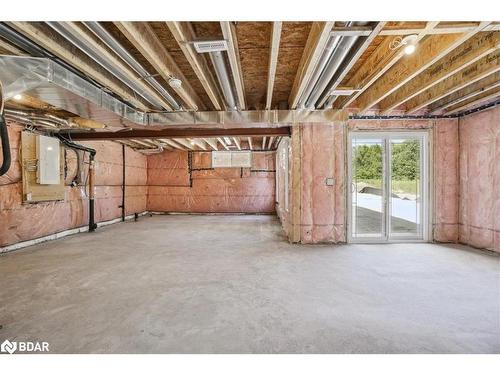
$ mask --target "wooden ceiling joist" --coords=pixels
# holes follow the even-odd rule
[[[456,48],[447,55],[426,69],[413,79],[384,99],[380,103],[380,108],[383,113],[387,113],[412,98],[436,84],[458,72],[460,70],[472,64],[500,47],[500,32],[492,32],[490,33],[478,33],[467,41]]]
[[[190,150],[194,150],[195,146],[194,142],[189,141],[188,139],[180,138],[173,138],[174,141],[183,146],[187,149]]]
[[[357,99],[392,67],[405,55],[403,50],[391,50],[391,46],[393,42],[393,38],[385,38],[370,55],[364,63],[349,80],[348,86],[356,88],[360,90],[349,98],[343,101],[340,108],[345,108]],[[428,22],[425,28],[417,36],[417,41],[418,41],[425,37],[427,31],[436,27],[439,22]]]
[[[233,137],[233,140],[239,151],[240,149],[241,151],[241,145],[240,141],[238,137]]]
[[[438,35],[442,34],[465,33],[474,30],[477,26],[477,24],[456,24],[458,25],[438,26],[432,29],[416,28],[401,28],[403,27],[388,28],[383,30],[378,34],[381,36],[403,36],[407,35],[418,34],[424,31],[426,35]],[[369,36],[372,32],[374,28],[367,26],[354,26],[349,27],[332,27],[332,35],[347,36]],[[482,31],[500,31],[500,24],[490,24]]]
[[[216,139],[208,138],[203,138],[203,139],[213,150],[217,151],[218,149],[217,141]]]
[[[172,87],[186,104],[190,108],[194,110],[204,109],[201,100],[193,89],[188,81],[171,56],[156,35],[150,25],[146,22],[114,22],[117,27],[134,46],[151,64],[162,77],[168,82],[170,78],[176,78],[182,81],[181,87]]]
[[[290,94],[289,101],[289,107],[292,109],[296,109],[298,103],[309,81],[329,39],[334,22],[314,22],[311,28],[299,65]]]
[[[445,115],[450,115],[465,111],[476,107],[483,103],[493,100],[500,97],[500,90],[498,86],[496,86],[488,90],[483,91],[481,94],[477,95],[470,99],[466,100],[463,102],[451,107],[446,110]]]
[[[478,81],[493,73],[500,71],[500,66],[499,62],[500,52],[497,51],[482,58],[475,63],[460,71],[454,75],[442,81],[436,85],[414,97],[405,104],[407,113],[414,113],[448,95],[465,87],[470,84]]]
[[[462,112],[475,108],[492,100],[500,98],[500,90],[498,86],[497,86],[489,90],[485,90],[482,94],[478,95],[471,99],[465,101],[448,109],[445,113],[445,115],[452,115],[457,113]]]
[[[268,70],[267,90],[266,101],[266,109],[271,109],[272,98],[274,86],[278,58],[280,41],[282,25],[282,22],[273,22],[272,32],[271,37],[271,41],[270,56]]]
[[[183,150],[185,150],[185,148],[174,141],[170,139],[160,138],[160,142],[161,141],[167,144],[176,149]]]
[[[477,28],[464,34],[448,34],[436,36],[429,36],[418,44],[418,52],[403,59],[404,49],[400,49],[396,56],[399,56],[398,61],[391,68],[386,70],[384,75],[375,81],[370,88],[364,91],[356,100],[356,106],[361,113],[371,108],[404,85],[440,59],[442,58],[473,36],[488,24],[488,22],[482,22]],[[425,35],[419,34],[420,40]]]
[[[192,144],[197,146],[203,150],[207,150],[207,147],[203,138],[199,139],[194,139],[188,138],[187,140]]]
[[[370,33],[364,41],[363,43],[358,49],[349,62],[336,77],[337,77],[331,88],[332,91],[338,88],[341,83],[361,56],[373,41],[376,36],[378,36],[383,27],[385,26],[386,22],[378,22],[376,26],[372,29],[371,29]],[[328,97],[324,97],[326,98],[320,103],[321,107]]]
[[[225,142],[224,142],[223,138],[219,137],[217,139],[222,145],[225,149],[225,150],[229,150],[229,148]]]
[[[238,106],[240,110],[246,109],[246,105],[244,92],[244,85],[240,59],[239,55],[237,38],[236,33],[234,26],[231,22],[223,21],[225,22],[220,22],[221,29],[224,38],[227,42],[228,48],[227,52],[230,66],[236,90]]]
[[[56,32],[46,25],[40,22],[9,22],[8,24],[21,33],[45,49],[68,63],[85,74],[101,84],[111,90],[119,96],[133,105],[138,109],[144,111],[148,110],[147,106],[141,101],[137,99],[133,91],[113,77],[109,72],[102,68],[89,57],[74,47]]]
[[[20,49],[14,46],[1,38],[0,39],[0,50],[7,51],[9,54],[23,56],[21,55],[26,55],[26,53]]]
[[[249,147],[250,150],[254,150],[253,149],[252,137],[247,137],[247,139]]]
[[[496,87],[500,87],[500,72],[497,72],[484,78],[469,85],[464,88],[453,93],[433,103],[429,107],[429,113],[436,114],[444,109],[448,108],[472,98],[483,93],[488,90],[492,89]]]
[[[198,54],[191,43],[196,40],[196,36],[192,26],[189,22],[184,22],[172,21],[166,23],[183,53],[199,80],[213,105],[216,110],[222,110],[225,106],[224,101],[220,99],[221,97],[213,76],[208,66],[207,60],[203,54]]]

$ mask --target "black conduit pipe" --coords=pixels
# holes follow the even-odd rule
[[[94,187],[93,183],[94,179],[94,161],[96,153],[96,150],[70,141],[66,139],[61,136],[59,136],[60,141],[66,146],[74,149],[84,151],[89,153],[89,232],[93,232],[97,227],[94,216]]]
[[[7,126],[3,114],[0,114],[0,133],[2,149],[2,155],[3,159],[2,164],[0,167],[0,176],[4,175],[9,170],[11,163],[11,156],[9,138]]]
[[[125,155],[125,145],[122,144],[122,165],[123,163],[122,170],[122,175],[123,173],[122,180],[122,202],[120,207],[121,207],[122,216],[121,219],[123,223],[125,220],[125,202],[126,176]]]

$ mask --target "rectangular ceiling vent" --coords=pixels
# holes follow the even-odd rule
[[[227,44],[226,40],[214,40],[212,41],[197,41],[193,43],[195,48],[198,53],[206,53],[211,52],[226,51],[228,47]]]

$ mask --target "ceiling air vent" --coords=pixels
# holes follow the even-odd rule
[[[227,42],[224,40],[214,40],[212,41],[198,41],[193,43],[195,48],[198,53],[203,53],[214,52],[223,51],[227,50]]]

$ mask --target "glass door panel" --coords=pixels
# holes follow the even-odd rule
[[[390,198],[389,211],[389,239],[417,238],[421,237],[423,228],[422,223],[422,205],[421,156],[422,142],[421,138],[403,137],[389,139],[390,176],[389,183]]]
[[[349,165],[349,175],[351,187],[349,192],[350,200],[349,214],[350,218],[349,232],[350,240],[360,242],[400,241],[405,240],[425,240],[427,235],[427,187],[427,134],[423,132],[354,132],[350,134]]]
[[[352,206],[351,210],[352,214],[352,237],[360,239],[364,238],[381,239],[385,237],[385,211],[384,196],[385,190],[384,177],[384,140],[380,138],[356,138],[352,139],[352,179],[351,190]]]

